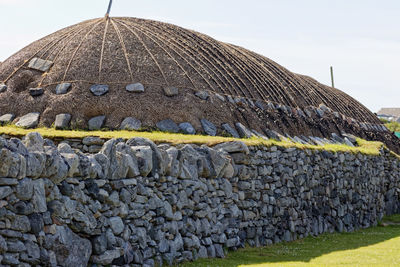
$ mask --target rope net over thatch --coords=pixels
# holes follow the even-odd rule
[[[206,118],[218,125],[225,122],[240,121],[256,129],[267,123],[267,118],[253,112],[248,113],[245,107],[233,108],[229,101],[219,102],[214,99],[204,101],[194,96],[194,92],[205,91],[212,95],[228,96],[234,99],[242,98],[252,102],[272,103],[294,108],[305,109],[310,106],[317,107],[321,104],[345,116],[361,122],[379,124],[374,114],[358,102],[343,92],[321,84],[311,78],[293,73],[267,58],[240,47],[217,41],[206,35],[165,23],[149,20],[133,18],[114,18],[107,17],[85,21],[58,31],[31,44],[12,56],[0,65],[0,83],[7,84],[8,90],[0,95],[0,107],[3,114],[9,112],[19,116],[31,112],[41,112],[41,124],[51,125],[56,115],[62,113],[72,114],[73,120],[79,122],[85,122],[93,116],[107,115],[107,126],[116,128],[123,118],[130,116],[140,119],[145,125],[152,126],[158,121],[169,118],[177,122],[191,122],[195,127],[199,127],[199,118]],[[109,92],[103,96],[93,96],[89,89],[94,84],[109,85]],[[133,94],[124,89],[126,85],[139,82],[145,86],[145,92],[141,94]],[[28,66],[36,58],[51,63],[43,72]],[[59,95],[55,93],[56,86],[63,83],[71,83],[72,87],[68,94]],[[166,97],[163,91],[164,87],[174,87],[179,89],[179,95],[175,97]],[[44,94],[39,97],[32,97],[29,93],[29,88],[43,88]],[[299,125],[283,125],[287,131],[299,131]],[[269,118],[276,123],[280,124],[280,119]],[[330,130],[338,132],[337,128]]]

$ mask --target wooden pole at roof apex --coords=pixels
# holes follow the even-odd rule
[[[108,18],[111,10],[113,0],[110,0],[108,7],[107,12],[105,15],[106,18]]]

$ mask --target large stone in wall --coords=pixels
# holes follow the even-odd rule
[[[0,177],[8,177],[8,175],[12,159],[12,152],[6,148],[2,148],[0,152]]]
[[[31,224],[27,216],[23,215],[14,215],[11,221],[10,229],[15,231],[25,233],[30,231],[31,229]]]
[[[7,177],[8,175],[9,170],[11,161],[11,154],[12,152],[6,148],[2,148],[0,152],[0,177]]]
[[[133,146],[131,147],[134,152],[138,162],[138,165],[141,176],[146,177],[150,174],[153,168],[153,154],[152,150],[150,146]]]
[[[24,137],[23,142],[27,149],[31,152],[43,152],[44,150],[44,140],[42,136],[38,133],[36,132],[33,132],[29,133]]]
[[[166,175],[168,168],[169,160],[169,156],[167,151],[170,147],[170,145],[166,144],[162,144],[157,146],[158,150],[160,154],[160,160],[158,164],[158,169],[159,167],[158,174],[159,176],[163,176]]]
[[[227,142],[215,145],[213,148],[213,149],[220,150],[230,153],[239,153],[237,152],[248,154],[250,153],[248,146],[243,142],[241,141],[235,141],[231,142]]]
[[[126,159],[127,161],[127,167],[128,169],[127,178],[132,178],[136,177],[140,175],[138,164],[138,160],[136,156],[135,151],[130,146],[126,144],[121,142],[116,145],[116,151],[121,153],[127,155]]]
[[[145,138],[137,137],[135,138],[129,139],[126,143],[127,145],[132,146],[148,146],[151,148],[152,152],[152,166],[151,173],[154,177],[155,174],[164,174],[165,172],[165,167],[163,167],[163,157],[159,149],[155,143],[149,139]]]
[[[64,143],[62,143],[57,146],[58,151],[68,166],[68,172],[67,176],[70,177],[74,177],[74,175],[78,173],[79,163],[79,157],[68,144]]]
[[[24,201],[29,200],[32,198],[33,194],[33,190],[34,184],[32,179],[26,178],[19,181],[17,186],[16,189],[16,194],[17,198]]]
[[[49,250],[53,251],[55,254],[58,266],[68,266],[84,267],[88,266],[89,259],[92,252],[92,246],[90,241],[84,238],[82,238],[73,232],[66,226],[55,226],[55,234],[46,234],[44,246]]]
[[[190,145],[185,145],[181,150],[180,148],[180,153],[178,158],[180,166],[181,166],[179,175],[178,177],[182,179],[197,179],[199,176],[199,172],[202,172],[202,167],[203,169],[201,155]]]
[[[130,149],[127,145],[123,144],[117,144],[121,142],[116,139],[111,139],[105,143],[99,153],[104,155],[108,158],[109,162],[109,167],[107,171],[109,179],[121,179],[126,178],[129,173],[129,177],[134,177],[138,175],[138,165],[135,153],[135,150]],[[140,162],[139,164],[139,170],[140,168]]]
[[[3,199],[7,197],[13,193],[13,189],[12,191],[11,187],[7,186],[2,186],[0,189],[0,199]]]
[[[28,154],[29,152],[26,148],[22,141],[20,139],[16,138],[12,138],[8,140],[8,145],[7,143],[8,149],[9,149],[13,152],[20,154],[24,156]]]
[[[209,148],[208,146],[203,145],[196,150],[202,155],[203,163],[203,168],[202,177],[213,178],[219,178],[223,177],[226,173],[227,168],[233,169],[229,155],[226,153]],[[232,175],[228,178],[231,178],[233,174],[231,171]]]
[[[45,167],[46,161],[46,155],[42,152],[32,152],[27,155],[26,156],[26,176],[32,178],[36,178],[40,177]]]
[[[180,166],[178,158],[179,153],[178,149],[172,146],[170,148],[166,149],[166,152],[168,156],[168,158],[166,170],[166,174],[170,176],[176,177],[179,175],[180,171]]]
[[[90,172],[89,174],[90,178],[100,178],[98,179],[106,178],[106,176],[104,174],[102,165],[96,160],[95,155],[89,155],[88,157],[90,165]]]
[[[57,184],[61,183],[64,179],[66,179],[69,172],[69,167],[65,160],[64,159],[58,151],[56,147],[50,147],[46,146],[45,148],[45,152],[46,160],[45,167],[42,174],[42,177],[46,177],[50,178],[53,182]]]
[[[33,180],[33,194],[31,200],[32,205],[33,203],[33,211],[38,213],[42,213],[47,211],[46,197],[45,194],[45,188],[43,179]]]
[[[101,153],[98,153],[93,156],[96,161],[100,166],[102,170],[101,174],[98,177],[102,179],[106,179],[108,178],[108,174],[110,167],[110,161],[107,156]]]
[[[3,148],[0,152],[0,177],[4,177],[17,178],[21,179],[26,176],[26,161],[24,156],[15,152],[10,151],[9,149]]]

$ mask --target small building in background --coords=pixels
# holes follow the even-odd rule
[[[378,112],[377,114],[378,118],[383,119],[390,121],[395,121],[400,122],[400,107],[398,108],[381,108]]]

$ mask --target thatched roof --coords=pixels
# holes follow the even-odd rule
[[[140,119],[145,126],[153,127],[158,121],[169,118],[177,122],[190,122],[197,128],[201,127],[199,120],[204,117],[219,127],[222,123],[240,122],[258,130],[268,124],[296,132],[303,131],[302,121],[294,122],[264,114],[260,115],[260,110],[254,107],[254,103],[273,103],[275,107],[283,105],[292,111],[298,108],[303,110],[310,106],[317,107],[321,104],[355,121],[375,124],[379,123],[374,114],[361,104],[343,92],[321,84],[311,78],[293,73],[268,58],[234,45],[217,41],[206,35],[165,23],[144,19],[115,17],[89,20],[60,30],[29,45],[0,64],[0,83],[5,83],[9,89],[0,95],[0,108],[2,113],[14,113],[18,117],[30,112],[41,112],[40,122],[48,126],[53,123],[56,115],[62,113],[70,113],[76,126],[85,125],[88,119],[95,116],[106,115],[106,126],[116,128],[126,116]],[[94,84],[109,85],[109,92],[102,96],[94,96],[89,89]],[[146,92],[138,94],[129,92],[124,88],[131,83],[142,83]],[[60,95],[56,94],[56,86],[65,83],[72,83],[71,90],[66,94]],[[233,106],[229,101],[221,101],[221,96],[236,99],[242,98],[246,105]],[[174,87],[180,89],[177,97],[167,97],[164,91],[165,87]],[[44,94],[33,98],[29,93],[29,88],[44,88]],[[203,101],[194,95],[200,91],[206,91],[211,97]],[[35,60],[43,65],[41,71],[33,66]],[[332,126],[326,126],[337,132],[339,128]]]

